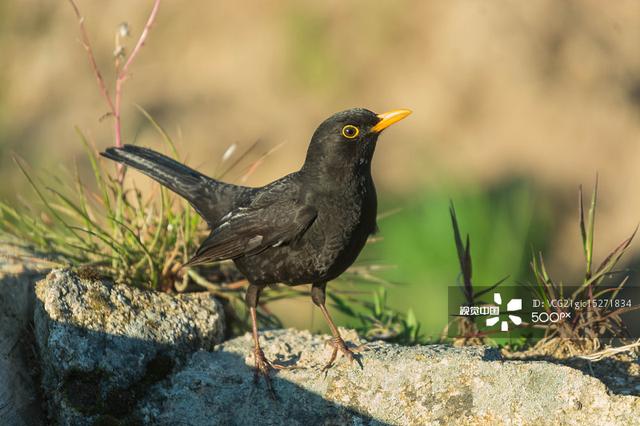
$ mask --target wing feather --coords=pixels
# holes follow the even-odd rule
[[[189,266],[221,260],[238,258],[242,256],[256,254],[268,248],[287,244],[299,238],[308,228],[316,217],[317,213],[314,208],[291,200],[284,200],[264,206],[254,206],[239,208],[224,216],[224,221],[214,228],[210,235],[202,244],[194,256],[185,266]]]

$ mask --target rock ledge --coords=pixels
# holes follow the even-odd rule
[[[34,315],[35,335],[41,362],[43,388],[48,398],[49,409],[61,424],[90,424],[101,416],[127,417],[152,384],[165,378],[175,368],[179,368],[186,356],[199,349],[210,350],[223,339],[224,327],[222,307],[213,297],[205,293],[174,296],[80,277],[69,270],[55,270],[36,285],[36,303]]]
[[[483,347],[454,348],[444,345],[405,347],[379,342],[367,342],[363,357],[364,369],[340,359],[326,376],[320,371],[331,353],[324,343],[328,337],[292,330],[277,330],[261,333],[261,342],[268,359],[294,367],[272,374],[278,401],[270,400],[263,381],[253,384],[252,340],[250,334],[222,343],[224,326],[221,305],[207,294],[172,296],[80,277],[67,270],[56,270],[36,285],[35,337],[42,364],[42,384],[51,416],[61,425],[121,424],[180,425],[311,424],[372,424],[376,425],[435,424],[517,424],[530,425],[635,424],[640,415],[640,397],[614,394],[600,381],[572,368],[543,361],[512,361],[502,359],[496,350]],[[343,330],[347,342],[361,343],[355,333]]]
[[[406,347],[382,343],[370,343],[363,354],[364,370],[342,360],[325,376],[320,371],[331,351],[323,345],[326,337],[293,330],[277,330],[263,334],[262,342],[266,357],[285,363],[295,361],[300,368],[280,371],[274,375],[274,384],[279,400],[269,400],[263,382],[256,387],[252,379],[251,337],[247,335],[224,343],[216,352],[196,352],[184,368],[170,378],[168,385],[156,388],[153,399],[144,404],[140,417],[153,424],[279,424],[511,424],[615,424],[626,425],[636,423],[640,413],[640,397],[610,395],[601,382],[574,369],[542,361],[532,362],[502,360],[495,350],[487,348],[457,348],[441,345]]]

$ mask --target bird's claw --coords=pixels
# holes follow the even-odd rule
[[[277,370],[282,369],[287,367],[272,363],[265,356],[263,352],[259,347],[254,350],[255,365],[254,374],[254,384],[258,384],[260,374],[264,378],[266,386],[270,396],[274,401],[277,397],[271,381],[270,372],[273,370]]]
[[[348,359],[352,364],[355,360],[362,370],[363,368],[363,364],[361,359],[361,355],[357,352],[363,351],[364,345],[362,345],[355,347],[349,348],[341,337],[335,337],[326,341],[325,344],[333,347],[333,351],[328,363],[321,370],[326,376],[330,368],[333,367],[335,361],[339,352],[347,359]]]

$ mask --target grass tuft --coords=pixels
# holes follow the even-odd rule
[[[111,277],[117,282],[157,289],[167,289],[178,276],[178,271],[187,258],[187,254],[194,251],[202,234],[199,217],[188,208],[176,206],[176,199],[161,188],[159,198],[153,195],[144,199],[141,192],[135,187],[127,188],[111,173],[107,171],[104,162],[82,133],[78,131],[93,171],[93,185],[98,191],[92,191],[89,185],[85,184],[76,170],[72,183],[62,181],[55,186],[46,183],[32,172],[21,159],[14,157],[14,161],[35,192],[38,204],[28,204],[22,211],[0,201],[0,233],[9,235],[60,266],[90,266],[103,275]],[[45,176],[46,181],[52,181]]]
[[[546,314],[557,313],[559,321],[545,327],[544,336],[530,351],[558,357],[568,357],[594,353],[601,348],[603,342],[628,338],[628,333],[621,317],[623,313],[638,309],[640,306],[618,306],[613,302],[628,281],[628,277],[615,269],[637,233],[637,228],[605,257],[603,261],[594,269],[593,262],[594,232],[598,189],[598,181],[597,176],[588,211],[585,218],[582,186],[579,190],[579,224],[585,261],[585,273],[582,282],[572,293],[568,294],[567,285],[551,278],[546,268],[542,253],[533,256],[531,263],[534,280],[528,286],[536,297],[543,301]],[[550,301],[566,298],[578,303],[578,307],[562,306],[552,307]],[[617,280],[614,285],[609,284],[612,279]]]
[[[508,278],[506,277],[500,280],[489,287],[480,291],[476,292],[473,285],[472,278],[472,263],[470,239],[469,233],[465,236],[464,243],[462,239],[456,212],[453,202],[451,200],[449,209],[452,225],[453,233],[457,256],[460,267],[460,271],[458,284],[464,296],[466,305],[469,306],[478,306],[486,304],[480,299],[485,295],[496,288]],[[457,346],[464,345],[472,345],[485,344],[489,343],[486,332],[481,331],[476,322],[474,316],[459,316],[454,321],[456,328],[456,334],[452,339],[452,343]],[[448,335],[451,322],[445,328],[442,334],[443,339]]]

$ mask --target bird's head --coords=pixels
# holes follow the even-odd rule
[[[326,173],[333,173],[340,174],[340,170],[352,170],[361,166],[368,167],[371,161],[377,140],[381,132],[391,125],[403,119],[410,114],[410,110],[402,109],[390,111],[382,114],[377,114],[364,108],[352,108],[333,115],[320,124],[311,139],[303,169],[309,169],[322,170]]]

